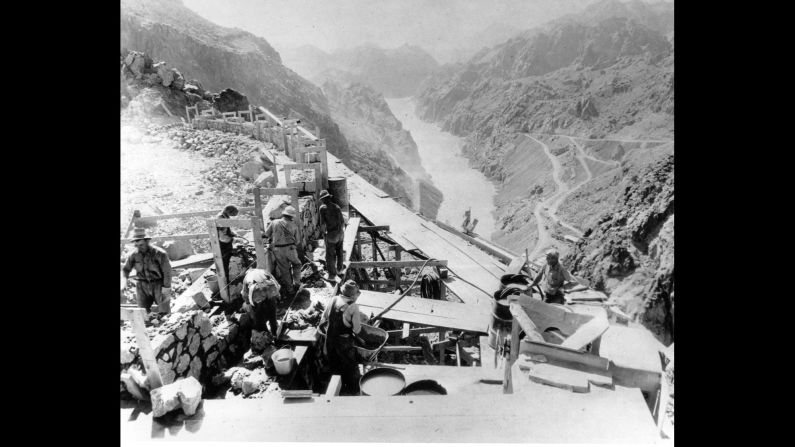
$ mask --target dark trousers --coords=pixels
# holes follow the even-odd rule
[[[253,324],[253,329],[260,331],[266,331],[267,329],[266,323],[271,327],[270,331],[275,337],[278,336],[277,331],[277,320],[276,316],[277,310],[273,299],[269,298],[257,304],[250,309],[250,314]]]
[[[339,242],[332,242],[333,238],[331,240],[328,237],[324,238],[325,246],[325,251],[326,269],[330,276],[336,276],[338,272],[343,269],[343,238],[339,236]]]
[[[136,297],[138,306],[144,308],[149,312],[153,304],[157,304],[159,313],[170,313],[170,299],[164,299],[162,292],[163,283],[162,280],[156,281],[146,281],[139,279],[136,286]]]
[[[359,395],[359,386],[360,374],[358,366],[358,354],[353,344],[353,339],[350,337],[337,337],[328,341],[329,345],[328,347],[329,367],[332,373],[340,375],[342,384],[341,393],[348,395]]]
[[[224,272],[225,277],[228,284],[232,280],[229,276],[229,268],[230,260],[232,256],[233,248],[233,243],[231,240],[229,243],[219,242]]]

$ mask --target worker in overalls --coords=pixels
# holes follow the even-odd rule
[[[340,294],[334,297],[324,313],[323,320],[328,322],[325,350],[328,357],[328,361],[332,374],[340,375],[342,384],[341,392],[350,395],[358,395],[360,374],[358,365],[359,357],[354,344],[354,335],[360,333],[362,323],[367,319],[360,311],[355,301],[361,293],[356,283],[352,280],[348,280],[341,287]]]
[[[546,251],[546,264],[537,275],[532,284],[533,287],[539,284],[542,278],[546,278],[542,289],[545,296],[544,301],[548,303],[561,304],[565,304],[565,297],[563,291],[563,287],[569,283],[576,283],[571,276],[567,269],[560,264],[558,251],[554,248]]]
[[[279,286],[275,279],[264,269],[257,268],[247,270],[243,283],[242,294],[245,300],[244,308],[248,313],[253,323],[253,329],[257,331],[268,331],[268,324],[270,327],[270,332],[274,338],[279,335],[277,332],[278,328],[276,315],[278,310],[276,306],[279,295]]]
[[[275,261],[275,275],[281,287],[282,299],[292,297],[296,289],[300,284],[302,264],[298,256],[297,247],[299,240],[297,223],[293,221],[297,215],[296,209],[292,206],[287,206],[284,210],[281,218],[272,222],[265,231],[264,237],[272,242],[270,248],[274,255]]]
[[[153,304],[158,304],[158,314],[170,314],[170,301],[172,293],[171,286],[172,270],[168,256],[165,250],[149,243],[151,238],[147,236],[144,228],[135,228],[132,239],[136,249],[127,259],[122,269],[124,279],[128,278],[132,269],[136,270],[137,281],[136,286],[136,297],[138,306],[149,312]]]

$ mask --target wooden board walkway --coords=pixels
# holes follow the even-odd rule
[[[166,423],[152,418],[152,412],[132,406],[120,410],[121,439],[133,442],[159,440],[181,441],[318,442],[448,442],[603,443],[630,443],[650,444],[660,440],[653,420],[639,390],[617,387],[614,391],[595,388],[591,392],[581,394],[528,382],[529,393],[502,395],[488,394],[433,396],[361,397],[357,396],[318,396],[295,403],[287,403],[279,397],[258,399],[204,400],[196,414],[183,420]]]
[[[339,162],[337,158],[328,154],[330,176],[346,177],[350,203],[374,225],[390,225],[389,237],[407,250],[418,249],[430,257],[448,261],[448,270],[460,279],[445,282],[454,294],[467,304],[490,308],[491,304],[491,293],[499,287],[499,278],[504,272],[504,268],[500,268],[496,259],[466,241],[431,222],[426,220],[387,196],[384,192],[374,186]]]
[[[420,326],[430,326],[485,334],[490,320],[490,315],[474,311],[471,305],[407,296],[385,314],[382,318],[410,323]],[[368,316],[371,312],[375,316],[397,299],[399,295],[363,290],[357,301],[361,312]]]

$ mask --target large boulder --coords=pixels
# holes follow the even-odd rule
[[[265,166],[261,163],[259,159],[253,159],[241,165],[240,171],[240,175],[247,180],[253,181],[257,179],[259,175],[265,171]]]
[[[136,78],[141,78],[145,71],[152,68],[152,59],[144,53],[136,51],[130,51],[125,58],[124,61],[125,66],[131,71]]]
[[[180,407],[186,415],[193,415],[201,402],[202,386],[194,377],[191,376],[185,379],[180,379],[172,383],[150,391],[153,415],[155,417],[159,417]]]
[[[274,176],[272,171],[264,171],[258,175],[254,182],[254,186],[262,188],[272,188],[276,186],[276,179]]]
[[[162,247],[167,253],[171,261],[175,261],[184,259],[196,253],[195,252],[189,240],[183,240],[170,240],[163,242]]]
[[[153,67],[162,80],[162,85],[165,87],[169,87],[173,82],[175,77],[173,71],[167,67],[165,62],[159,62],[153,66]]]
[[[176,90],[181,90],[184,88],[185,84],[185,80],[182,74],[175,68],[172,69],[172,70],[174,77],[171,87]]]
[[[230,88],[228,88],[214,95],[213,94],[214,107],[221,112],[234,112],[242,110],[247,110],[249,107],[249,102],[246,96]]]

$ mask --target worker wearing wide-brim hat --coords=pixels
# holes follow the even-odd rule
[[[324,238],[326,267],[329,279],[334,281],[339,271],[344,268],[343,259],[344,228],[345,226],[344,217],[340,208],[332,199],[332,195],[323,189],[319,194],[319,198],[322,203],[318,210],[320,232]]]
[[[136,299],[139,307],[145,308],[149,312],[153,304],[157,304],[159,313],[164,314],[170,313],[170,308],[172,269],[166,251],[159,247],[150,244],[151,237],[147,236],[145,228],[135,228],[131,240],[137,249],[127,259],[122,269],[123,274],[125,279],[129,277],[131,270],[135,269],[137,278],[136,287]]]
[[[531,287],[538,285],[542,278],[546,279],[542,287],[545,296],[544,301],[548,303],[565,304],[565,297],[563,291],[564,284],[576,282],[564,266],[559,262],[559,252],[553,248],[546,251],[546,264],[537,275],[532,284]]]
[[[270,241],[270,247],[275,259],[275,269],[274,273],[280,285],[283,298],[292,297],[295,289],[300,285],[301,273],[301,262],[298,256],[297,246],[299,242],[299,237],[297,224],[294,220],[297,216],[297,210],[292,206],[287,206],[282,213],[282,217],[272,222],[264,232],[264,237]]]
[[[358,394],[360,373],[358,367],[359,357],[354,344],[354,335],[361,331],[362,323],[366,318],[359,310],[356,300],[361,293],[356,283],[352,280],[348,280],[340,288],[340,294],[332,298],[324,313],[323,320],[328,321],[328,326],[326,338],[326,352],[328,356],[329,366],[333,374],[340,374],[342,381],[342,390],[347,394]]]

